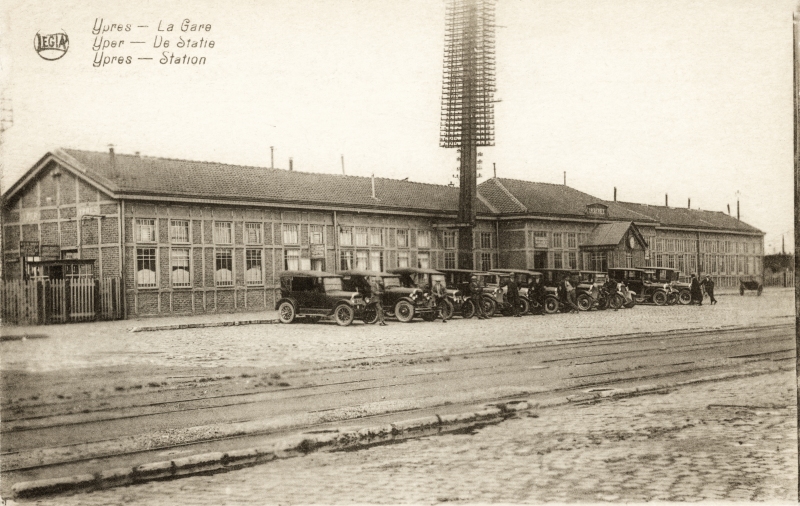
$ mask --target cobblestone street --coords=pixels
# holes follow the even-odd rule
[[[723,382],[703,384],[669,392],[581,406],[575,405],[551,409],[476,430],[473,434],[447,434],[352,452],[318,453],[227,473],[147,484],[38,501],[41,505],[178,504],[396,503],[479,502],[692,501],[698,500],[763,501],[796,501],[797,477],[794,376],[789,372]]]
[[[552,340],[581,338],[621,333],[658,332],[680,329],[714,328],[724,326],[787,323],[794,317],[793,292],[789,289],[769,289],[762,296],[733,294],[721,296],[719,305],[687,306],[638,306],[628,310],[523,317],[518,319],[499,317],[486,321],[453,319],[446,324],[416,320],[408,325],[393,321],[385,328],[356,322],[348,327],[340,327],[333,323],[278,325],[253,325],[131,333],[124,329],[143,324],[133,321],[47,326],[29,330],[24,327],[2,328],[4,335],[44,334],[45,338],[6,341],[0,344],[2,369],[38,372],[112,366],[197,367],[270,367],[409,353],[441,352],[520,344]],[[170,324],[170,318],[158,318],[146,322],[155,325]]]

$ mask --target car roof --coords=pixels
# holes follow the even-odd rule
[[[519,273],[530,274],[536,271],[531,271],[523,269],[492,269],[491,273],[492,272],[507,273]]]
[[[441,269],[442,274],[443,273],[466,273],[479,275],[483,275],[488,274],[488,271],[482,271],[466,269]]]
[[[362,270],[354,269],[352,270],[341,271],[336,274],[343,276],[364,276],[366,277],[371,276],[390,277],[394,277],[397,275],[386,272],[367,270]]]
[[[579,271],[582,273],[583,273],[604,274],[606,273],[602,271],[584,270]]]
[[[543,268],[539,270],[542,272],[567,272],[572,273],[577,272],[581,272],[580,270],[576,269],[553,268],[552,268]]]
[[[415,273],[432,274],[443,274],[443,272],[434,269],[424,268],[416,268],[407,267],[403,268],[390,269],[386,272],[393,274],[411,274]]]
[[[645,272],[644,269],[638,268],[610,268],[607,270],[612,271],[630,271]]]
[[[338,274],[322,271],[304,270],[290,270],[288,271],[284,271],[280,273],[280,277],[342,277]]]

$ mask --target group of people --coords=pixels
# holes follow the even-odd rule
[[[701,283],[696,274],[692,273],[691,278],[690,290],[691,294],[691,304],[702,305],[703,299],[704,298],[703,291],[710,296],[710,304],[713,305],[717,303],[714,294],[714,281],[707,274]]]

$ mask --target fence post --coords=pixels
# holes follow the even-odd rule
[[[68,278],[64,280],[64,305],[65,319],[65,323],[70,321],[70,318],[72,302],[71,279]]]
[[[99,320],[102,316],[102,308],[101,293],[100,288],[101,280],[97,279],[99,280],[94,280],[94,284],[93,288],[94,294],[94,320]]]

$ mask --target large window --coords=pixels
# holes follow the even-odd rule
[[[430,248],[431,244],[430,237],[430,231],[426,230],[417,230],[417,248]]]
[[[353,251],[340,251],[340,270],[349,270],[353,269]]]
[[[405,248],[409,247],[409,231],[406,229],[397,229],[397,246],[400,248]]]
[[[300,270],[300,249],[284,249],[284,270]]]
[[[553,268],[554,268],[558,269],[563,268],[563,256],[562,251],[557,251],[553,252]]]
[[[370,270],[377,271],[383,271],[383,251],[370,251]]]
[[[156,242],[156,230],[155,219],[135,219],[135,238],[136,242],[145,243]]]
[[[232,244],[232,222],[214,222],[214,242],[217,244]]]
[[[245,280],[247,285],[259,285],[263,284],[263,275],[261,250],[249,249],[246,252],[246,263]]]
[[[562,239],[562,234],[560,233],[553,233],[551,236],[552,242],[551,247],[552,245],[552,248],[558,249],[562,248],[563,244]]]
[[[492,270],[492,256],[491,252],[480,252],[480,270],[487,271]]]
[[[188,248],[174,248],[170,250],[171,268],[171,279],[173,287],[191,287],[190,268],[190,253]]]
[[[356,227],[355,230],[355,245],[361,247],[368,245],[368,240],[367,229],[364,227]]]
[[[233,286],[232,258],[232,252],[229,250],[217,250],[215,257],[215,273],[214,277],[216,286]]]
[[[252,223],[245,223],[245,244],[262,244],[262,224],[260,223],[250,222]]]
[[[170,239],[172,243],[190,243],[189,232],[189,220],[170,220]]]
[[[417,255],[417,268],[430,268],[430,254],[427,252],[419,252]]]
[[[457,264],[456,263],[456,251],[445,251],[444,256],[444,264],[446,269],[455,269]]]
[[[364,250],[357,250],[356,253],[356,269],[365,270],[369,270],[369,252]]]
[[[456,249],[456,232],[451,230],[447,230],[443,232],[443,241],[445,249]]]
[[[571,249],[576,249],[577,247],[577,234],[575,233],[568,233],[567,236],[567,247]]]
[[[310,225],[309,230],[309,244],[323,244],[323,225]]]
[[[283,244],[288,245],[295,245],[299,244],[299,224],[283,224],[282,228],[283,236]]]
[[[409,267],[409,252],[407,251],[399,251],[398,254],[398,262],[397,266],[398,268]]]
[[[136,282],[138,288],[153,288],[157,287],[156,248],[137,248],[137,254],[136,258],[137,266],[137,273]]]
[[[492,234],[489,232],[480,232],[480,249],[491,249],[492,245]]]
[[[353,246],[353,233],[352,228],[346,227],[342,227],[344,228],[340,228],[339,235],[339,246]]]
[[[577,263],[577,253],[573,251],[569,251],[571,252],[567,252],[567,267],[572,269],[576,269],[578,268]]]
[[[591,270],[595,271],[604,272],[608,270],[607,256],[606,252],[594,252],[591,256]]]
[[[381,228],[371,228],[369,232],[369,242],[370,246],[383,246],[383,236]]]

